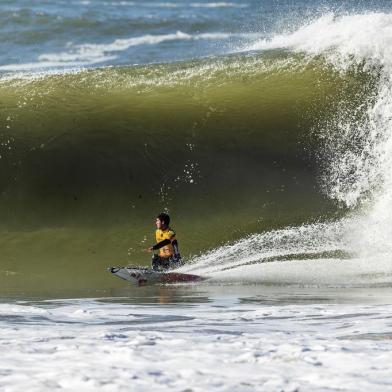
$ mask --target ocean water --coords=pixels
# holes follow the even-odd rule
[[[364,290],[290,289],[279,287],[241,286],[225,288],[209,285],[200,287],[170,287],[130,289],[117,292],[114,298],[107,292],[105,297],[55,300],[31,299],[0,303],[1,319],[0,345],[2,352],[0,367],[0,384],[3,391],[18,391],[23,388],[33,391],[67,390],[104,391],[184,390],[253,391],[350,391],[363,390],[390,391],[391,327],[390,322],[391,300],[390,289]]]
[[[392,76],[392,9],[388,1],[157,1],[35,1],[15,0],[0,3],[0,197],[0,391],[87,390],[153,390],[380,391],[392,390],[392,380],[388,367],[391,353],[392,213]],[[154,242],[154,218],[159,211],[170,212],[186,264],[180,270],[208,278],[200,284],[132,287],[105,272],[109,265],[149,264],[149,256],[141,251]]]

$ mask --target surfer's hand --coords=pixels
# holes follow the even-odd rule
[[[144,251],[149,253],[153,251],[153,247],[148,247],[150,248],[144,249],[146,250]]]

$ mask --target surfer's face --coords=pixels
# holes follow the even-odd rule
[[[163,223],[158,217],[156,220],[156,225],[157,229],[162,229],[163,227]]]

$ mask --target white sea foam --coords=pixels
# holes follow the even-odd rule
[[[355,217],[338,221],[299,226],[252,235],[235,243],[218,248],[200,257],[196,257],[192,262],[181,268],[182,272],[194,273],[209,277],[210,281],[252,283],[279,284],[329,285],[348,286],[365,285],[376,286],[390,283],[392,278],[392,264],[387,256],[385,247],[377,252],[365,254],[357,242],[361,231],[358,226],[358,218]]]
[[[392,359],[392,329],[389,321],[392,305],[367,305],[349,304],[263,305],[253,301],[240,303],[228,297],[214,299],[204,304],[147,305],[113,304],[89,300],[49,302],[28,306],[22,304],[0,305],[0,390],[7,392],[24,390],[44,392],[56,390],[111,391],[169,391],[200,390],[219,391],[223,390],[304,391],[344,390],[351,391],[386,391],[392,388],[392,378],[389,366]]]

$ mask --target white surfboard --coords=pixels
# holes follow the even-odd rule
[[[204,280],[206,278],[196,275],[180,273],[172,271],[156,271],[152,269],[140,267],[109,267],[108,271],[114,275],[131,283],[138,286],[142,285],[151,284],[170,283],[191,282],[196,282]]]

